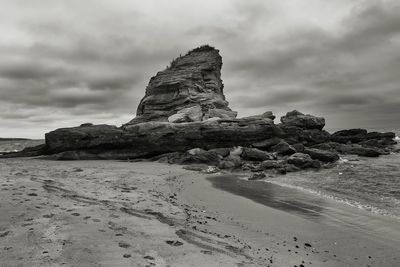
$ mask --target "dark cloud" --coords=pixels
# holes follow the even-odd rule
[[[325,116],[330,127],[375,126],[388,127],[399,122],[400,57],[398,53],[400,42],[400,6],[394,1],[311,1],[306,10],[299,1],[287,2],[273,0],[200,2],[177,0],[165,2],[150,0],[145,2],[122,0],[112,2],[103,0],[71,1],[44,0],[38,1],[5,0],[0,11],[0,28],[2,35],[0,42],[0,117],[1,131],[10,134],[29,127],[31,136],[40,137],[44,132],[58,127],[71,126],[85,122],[120,124],[130,120],[133,116],[150,77],[167,65],[172,59],[198,45],[208,43],[220,49],[224,62],[222,73],[225,85],[225,93],[233,108],[242,116],[271,109],[279,116],[292,109]]]

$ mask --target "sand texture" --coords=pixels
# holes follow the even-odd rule
[[[371,236],[365,236],[339,225],[328,225],[311,220],[290,212],[268,207],[244,197],[213,187],[205,174],[184,170],[181,166],[147,162],[83,161],[63,162],[38,159],[0,159],[0,266],[299,266],[395,266],[399,261],[399,242],[380,240]]]

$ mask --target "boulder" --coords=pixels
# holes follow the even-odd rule
[[[285,164],[286,163],[282,160],[268,160],[261,162],[258,167],[259,170],[266,170],[271,169],[284,168]]]
[[[255,115],[242,118],[244,119],[251,120],[268,119],[272,120],[272,121],[276,118],[273,114],[272,111],[268,111],[260,115]]]
[[[257,161],[271,160],[276,159],[276,155],[272,153],[270,153],[254,148],[250,148],[244,147],[242,152],[241,156],[244,160]]]
[[[259,172],[251,174],[251,176],[247,179],[250,180],[258,180],[262,179],[266,177],[265,173],[261,172]]]
[[[299,143],[298,143],[291,145],[296,151],[297,152],[303,152],[305,148],[303,144]]]
[[[312,168],[320,168],[321,166],[320,162],[316,160],[313,160],[308,154],[300,153],[296,153],[292,155],[287,159],[287,163],[291,164],[301,169]]]
[[[318,144],[311,146],[311,148],[315,148],[315,149],[331,151],[335,151],[339,150],[337,148],[341,146],[341,144],[334,142],[328,142],[324,143]]]
[[[289,112],[284,116],[281,117],[281,121],[283,125],[290,126],[295,126],[304,129],[315,129],[322,130],[325,125],[325,119],[321,117],[319,117],[313,116],[308,114],[306,115],[296,110],[292,110],[294,111]]]
[[[284,141],[281,141],[281,142],[277,144],[270,148],[270,151],[275,152],[278,154],[283,155],[289,155],[293,154],[297,152],[294,148]]]
[[[326,163],[335,162],[340,159],[338,153],[325,150],[322,150],[314,148],[305,148],[304,151],[305,154],[307,154],[313,159],[319,160]]]
[[[322,143],[329,142],[331,137],[329,133],[325,131],[316,129],[303,129],[299,127],[295,126],[290,126],[281,124],[277,126],[281,130],[280,135],[287,143],[292,144],[296,144],[300,143],[307,146],[310,146]]]
[[[331,139],[334,142],[346,144],[349,143],[358,143],[364,140],[366,140],[367,136],[367,130],[363,129],[350,129],[346,130],[341,130],[336,132],[332,134]]]
[[[237,116],[237,112],[223,109],[219,109],[215,108],[213,109],[209,109],[207,114],[204,117],[204,119],[216,118],[227,119],[235,119]]]
[[[202,110],[200,106],[196,104],[196,106],[185,108],[180,110],[175,114],[172,115],[168,117],[168,121],[174,123],[190,122],[201,121],[203,116]]]
[[[214,148],[216,149],[211,149],[208,151],[212,151],[219,155],[222,158],[224,158],[230,155],[231,149],[229,148]]]
[[[368,147],[364,147],[360,145],[354,145],[356,144],[351,145],[345,144],[343,144],[337,148],[338,151],[343,154],[352,154],[360,156],[369,157],[377,157],[383,154],[385,154],[386,153],[377,148]]]
[[[207,151],[199,148],[195,148],[190,150],[183,154],[181,159],[179,163],[182,164],[193,164],[191,163],[199,164],[201,163],[209,165],[218,166],[220,158],[219,157],[217,153],[213,151]]]
[[[301,170],[301,168],[295,166],[295,165],[286,163],[283,168],[278,169],[280,173],[284,174],[290,172],[295,172]],[[320,166],[319,162],[318,161],[314,161],[312,165],[312,168],[319,168]]]
[[[159,72],[151,78],[146,90],[145,95],[141,101],[137,109],[136,116],[128,125],[151,121],[167,121],[170,116],[177,114],[180,110],[193,106],[193,102],[201,108],[202,114],[206,119],[218,115],[217,117],[222,116],[222,109],[226,111],[223,116],[228,116],[230,119],[236,117],[236,113],[231,111],[223,93],[223,83],[221,79],[221,75],[222,59],[218,50],[210,46],[206,45],[192,50],[185,55],[177,58],[164,70]],[[171,120],[179,119],[178,115],[169,119]]]
[[[258,142],[253,143],[252,146],[252,147],[263,150],[267,150],[271,147],[275,145],[276,145],[282,141],[282,139],[277,137],[273,137],[273,138],[268,139]]]
[[[239,156],[231,155],[225,158],[226,159],[221,160],[218,166],[221,169],[232,169],[240,167],[242,164],[241,158]]]
[[[373,147],[384,148],[388,146],[392,146],[397,144],[397,142],[395,140],[387,138],[382,138],[384,139],[370,139],[360,142],[359,144],[363,146],[369,147]]]
[[[384,133],[376,132],[368,132],[366,135],[366,139],[370,140],[371,139],[388,139],[393,140],[396,136],[394,132],[382,132]]]

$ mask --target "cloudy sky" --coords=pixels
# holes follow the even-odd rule
[[[290,110],[296,109],[326,117],[328,128],[357,127],[400,128],[400,2],[379,0],[217,0],[190,1],[186,0],[84,0],[0,0],[0,137],[14,136],[42,138],[45,132],[61,127],[78,125],[85,122],[104,123],[119,125],[132,119],[150,77],[167,66],[171,59],[201,44],[211,44],[220,50],[224,63],[222,72],[226,96],[232,109],[239,111],[239,116],[252,115],[270,110],[279,116]]]

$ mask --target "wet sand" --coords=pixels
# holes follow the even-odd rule
[[[322,210],[316,213],[315,208],[306,206],[304,199],[293,196],[298,202],[281,205],[267,203],[280,203],[270,195],[281,191],[277,188],[261,189],[256,195],[265,194],[265,199],[251,198],[254,183],[242,193],[237,191],[237,179],[231,176],[219,176],[208,180],[207,175],[185,170],[180,166],[146,162],[90,161],[62,162],[38,159],[0,159],[0,266],[299,266],[395,266],[400,262],[397,257],[400,253],[398,240],[392,240],[367,234],[364,228],[357,229],[358,221],[354,222],[353,228],[344,223],[324,218],[333,214]],[[328,205],[319,204],[315,206],[327,207]]]

